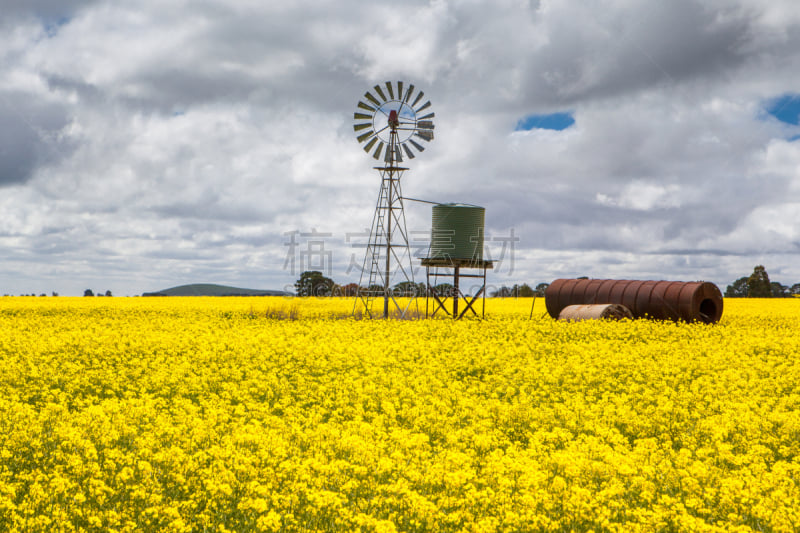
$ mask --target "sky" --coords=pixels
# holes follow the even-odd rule
[[[122,2],[43,0],[0,0],[0,293],[81,295],[86,288],[125,297],[193,282],[263,289],[289,288],[304,270],[318,269],[339,283],[357,282],[380,183],[374,160],[356,142],[352,116],[365,90],[389,80],[416,84],[433,103],[436,137],[402,177],[403,196],[439,202],[462,202],[486,207],[485,256],[497,260],[489,285],[536,284],[564,277],[713,281],[722,288],[762,263],[774,282],[800,283],[800,15],[795,0],[612,0],[314,1],[192,0]],[[406,201],[405,212],[414,250],[424,249],[430,231],[431,205]]]

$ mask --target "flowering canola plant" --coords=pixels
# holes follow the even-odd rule
[[[798,531],[800,522],[800,299],[726,301],[724,320],[715,325],[644,321],[562,323],[544,316],[544,301],[539,299],[529,320],[531,300],[488,300],[486,320],[358,320],[347,317],[353,300],[260,298],[4,298],[0,300],[0,531],[368,531],[372,532],[661,531]]]

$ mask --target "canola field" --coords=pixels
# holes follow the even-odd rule
[[[545,316],[542,298],[529,320],[531,300],[487,300],[487,320],[348,320],[353,300],[260,298],[60,298],[0,298],[0,531],[172,531],[555,532],[748,531],[800,531],[800,300],[726,300],[722,322],[712,326],[641,321],[560,323]]]

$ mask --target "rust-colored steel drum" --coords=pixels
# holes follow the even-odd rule
[[[556,319],[564,308],[571,305],[612,304],[619,304],[629,308],[634,318],[647,318],[663,320],[681,320],[689,322],[697,321],[709,324],[719,322],[723,311],[723,299],[719,288],[711,282],[686,282],[623,280],[557,279],[550,284],[545,293],[547,312]]]
[[[602,281],[596,294],[594,303],[602,301],[609,301],[611,290],[617,281],[614,280],[602,280]]]
[[[564,280],[564,285],[561,291],[560,291],[556,302],[560,309],[562,309],[570,304],[571,298],[571,292],[575,285],[577,285],[580,280],[574,279]]]
[[[650,301],[651,301],[653,290],[658,283],[657,281],[645,281],[639,290],[637,296],[635,307],[640,308],[645,308],[650,305]]]
[[[588,304],[594,304],[595,302],[596,296],[604,280],[589,280],[589,284],[586,284],[586,288],[584,294],[587,297],[584,299],[589,299],[593,300]]]

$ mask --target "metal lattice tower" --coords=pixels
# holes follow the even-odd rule
[[[415,94],[413,85],[408,85],[404,92],[404,82],[385,82],[385,88],[379,85],[374,86],[375,95],[368,91],[364,96],[366,101],[359,101],[355,115],[357,139],[369,154],[375,146],[373,157],[378,160],[383,154],[384,166],[375,168],[381,176],[381,184],[359,282],[359,295],[354,306],[354,315],[360,310],[371,318],[378,316],[386,318],[395,313],[399,317],[406,317],[417,297],[400,180],[407,168],[402,166],[404,153],[410,160],[415,157],[412,147],[421,153],[424,149],[414,138],[430,142],[433,138],[433,112],[420,116],[432,104],[428,101],[417,107],[424,94],[421,90]],[[392,289],[402,282],[411,291],[407,302],[400,301]],[[383,299],[383,311],[379,315],[373,308],[375,302]]]
[[[375,167],[381,175],[381,184],[361,274],[358,286],[367,288],[360,292],[356,307],[362,306],[365,314],[372,318],[376,314],[373,308],[374,300],[383,299],[382,317],[386,318],[393,312],[397,311],[401,317],[405,316],[413,300],[413,295],[406,305],[402,305],[395,297],[391,289],[399,283],[408,282],[416,290],[405,216],[400,179],[407,168],[397,166],[395,161],[391,161],[384,167]]]

